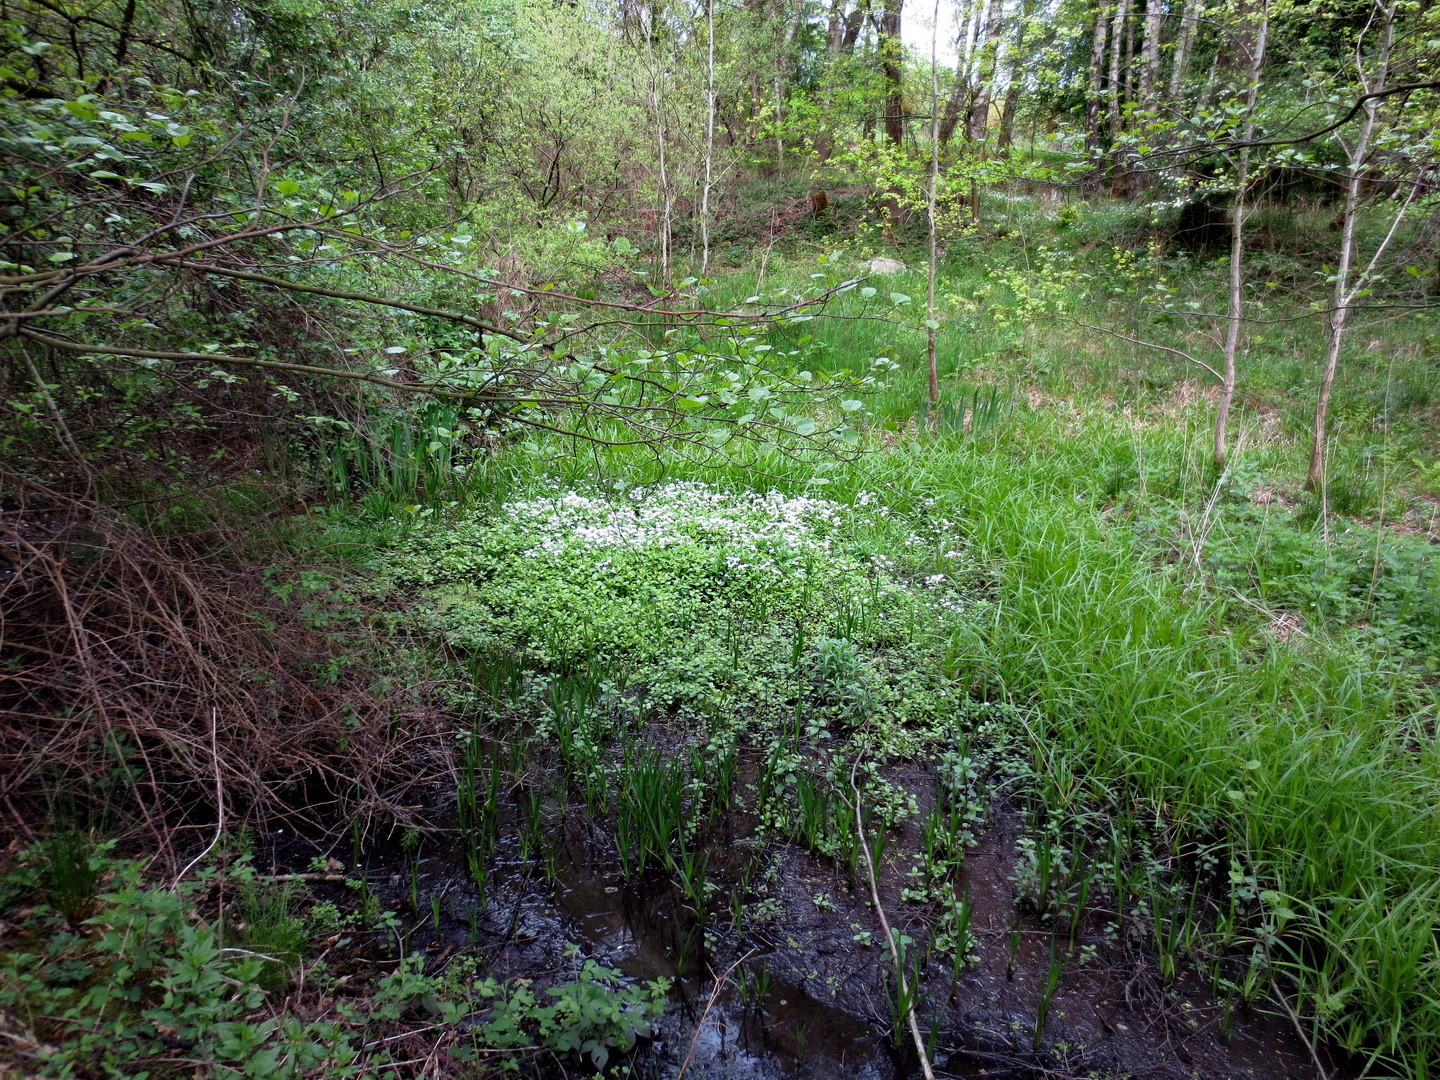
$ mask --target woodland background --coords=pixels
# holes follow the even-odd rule
[[[293,922],[234,831],[288,828],[309,838],[323,879],[334,853],[436,828],[433,799],[462,773],[456,679],[480,696],[487,663],[414,626],[366,567],[408,535],[546,483],[700,482],[891,499],[900,518],[926,498],[948,500],[999,612],[936,662],[980,699],[1036,710],[1028,732],[1044,747],[1029,805],[1079,856],[1111,815],[1152,823],[1142,845],[1190,895],[1183,948],[1152,877],[1133,881],[1136,926],[1170,927],[1145,948],[1210,970],[1216,995],[1280,1001],[1308,1047],[1342,1072],[1425,1077],[1438,1051],[1436,686],[1440,665],[1440,323],[1440,9],[1425,0],[866,0],[729,2],[2,0],[0,31],[0,799],[13,833],[0,1006],[14,1061],[60,1075],[117,1075],[149,1065],[318,1074],[437,1068],[387,1055],[418,1029],[462,1030],[456,987],[409,960],[361,1006],[303,993],[320,932],[312,897],[283,979],[257,937],[230,969],[212,884],[240,874],[254,924]],[[654,999],[585,977],[614,1012],[598,1046],[630,1050]],[[531,1002],[512,1011],[525,1041],[580,1029]],[[163,1008],[134,973],[170,966]],[[1067,893],[1074,927],[1087,914],[1084,890]],[[63,1019],[36,1005],[67,986]]]

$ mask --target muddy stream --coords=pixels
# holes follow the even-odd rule
[[[671,978],[670,1002],[651,1040],[642,1041],[628,1061],[632,1076],[767,1080],[840,1077],[892,1080],[921,1075],[905,1029],[895,1038],[893,971],[863,877],[856,882],[832,860],[762,835],[744,802],[753,763],[739,781],[737,806],[703,831],[712,901],[703,924],[692,916],[677,885],[657,873],[625,884],[617,866],[612,832],[604,816],[550,805],[544,856],[522,849],[520,799],[501,799],[500,836],[488,865],[483,904],[458,841],[424,843],[412,860],[399,854],[373,880],[384,903],[421,915],[407,944],[436,970],[455,955],[478,955],[482,971],[546,986],[569,978],[587,958],[637,979]],[[972,962],[955,972],[949,956],[935,952],[922,971],[921,1027],[932,1041],[936,1075],[956,1077],[1315,1080],[1312,1054],[1286,1016],[1268,1007],[1225,1009],[1209,995],[1206,981],[1183,967],[1167,987],[1145,948],[1114,933],[1114,913],[1092,909],[1075,931],[1054,932],[1018,902],[1015,881],[1023,819],[998,796],[955,884],[971,901]],[[882,904],[897,931],[921,944],[933,933],[934,913],[900,896],[920,842],[919,825],[913,820],[895,832],[878,869]],[[928,786],[923,770],[913,767],[905,785],[919,796]],[[593,1076],[593,1069],[565,1064],[569,1076]],[[1049,998],[1042,1032],[1036,1037],[1037,1016]]]

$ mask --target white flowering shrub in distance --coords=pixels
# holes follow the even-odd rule
[[[389,567],[398,583],[423,587],[428,620],[455,646],[474,651],[521,650],[534,662],[547,666],[591,659],[645,665],[740,632],[752,636],[768,626],[782,632],[800,626],[808,637],[835,632],[875,646],[904,631],[906,620],[935,605],[903,585],[887,557],[869,552],[860,538],[888,513],[863,496],[850,506],[815,496],[726,491],[700,484],[673,482],[611,496],[570,490],[513,501],[487,513],[435,525],[408,540]]]

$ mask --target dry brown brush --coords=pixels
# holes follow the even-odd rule
[[[159,534],[85,499],[31,491],[0,509],[0,804],[22,834],[33,832],[57,796],[83,813],[111,812],[114,824],[145,832],[171,861],[202,841],[175,840],[177,827],[282,819],[315,836],[356,819],[415,821],[428,783],[449,770],[444,722],[423,680],[407,678],[400,659],[379,663],[383,633],[362,609],[279,588],[222,528]],[[405,656],[389,642],[386,656]]]

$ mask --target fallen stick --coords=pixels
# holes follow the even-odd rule
[[[855,801],[852,809],[857,836],[866,867],[873,902],[895,969],[901,999],[906,1005],[906,1018],[925,1080],[936,1080],[914,1010],[914,1000],[910,993],[897,945],[879,895],[876,874],[861,816],[861,802],[855,775],[863,753],[856,758],[850,773],[850,783]]]
[[[1308,1050],[1320,1080],[1329,1080],[1328,1075],[1320,1059],[1316,1048],[1304,1030],[1299,1017],[1279,988],[1276,980],[1272,977],[1271,982],[1272,991],[1292,1023],[1299,1037]]]

